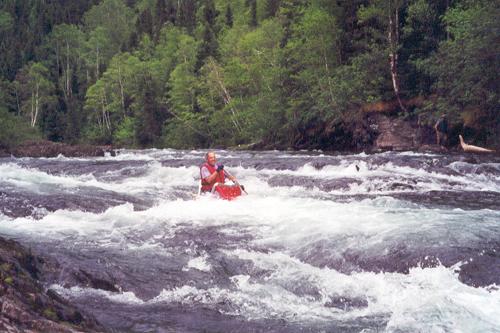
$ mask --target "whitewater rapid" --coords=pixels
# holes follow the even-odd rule
[[[116,157],[82,158],[0,158],[0,235],[15,239],[61,265],[61,272],[48,274],[44,284],[84,311],[91,313],[109,330],[140,332],[347,332],[500,332],[500,159],[496,157],[402,153],[335,155],[318,152],[251,152],[217,151],[220,160],[250,193],[231,202],[208,197],[197,197],[199,167],[206,151],[153,150],[122,150]]]

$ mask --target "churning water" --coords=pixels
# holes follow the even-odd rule
[[[105,328],[117,332],[500,332],[500,157],[403,153],[330,155],[319,152],[246,152],[218,151],[219,161],[244,184],[249,194],[230,202],[208,197],[195,197],[204,151],[149,150],[141,151],[123,150],[117,157],[32,159],[0,159],[0,235],[15,239],[56,263],[60,269],[45,274],[45,285],[81,309],[94,315]]]

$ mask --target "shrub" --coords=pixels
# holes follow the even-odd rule
[[[40,138],[40,134],[35,128],[31,128],[27,122],[20,117],[8,112],[5,108],[0,108],[0,148],[6,149],[10,149],[14,147],[25,140],[34,139]]]

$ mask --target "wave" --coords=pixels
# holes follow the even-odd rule
[[[101,298],[127,305],[149,306],[156,304],[178,305],[191,307],[206,306],[230,316],[240,316],[252,321],[264,320],[270,318],[302,323],[313,322],[351,322],[368,318],[382,318],[386,325],[386,332],[404,331],[427,332],[439,327],[445,331],[457,326],[468,332],[497,332],[499,323],[497,314],[500,310],[500,290],[494,287],[478,288],[467,286],[459,281],[457,273],[459,265],[448,268],[441,266],[430,268],[413,267],[408,274],[363,272],[347,275],[328,268],[320,268],[301,262],[282,253],[265,254],[237,250],[230,254],[245,260],[249,260],[269,273],[265,277],[259,279],[246,275],[237,275],[230,277],[231,285],[225,288],[215,287],[202,289],[188,285],[184,285],[169,289],[164,289],[156,296],[150,299],[142,300],[131,291],[118,293],[82,287],[65,288],[59,285],[49,287],[68,299]]]
[[[151,149],[146,151],[122,150],[118,156],[82,159],[8,159],[0,161],[0,234],[16,239],[40,253],[65,263],[65,271],[52,275],[51,288],[84,309],[105,318],[112,329],[118,327],[116,313],[138,313],[130,318],[119,317],[131,326],[157,318],[148,314],[178,311],[202,316],[206,309],[222,322],[231,318],[268,325],[295,325],[291,331],[340,331],[342,327],[354,330],[400,332],[452,331],[458,328],[469,332],[498,331],[500,306],[498,283],[500,199],[499,163],[494,159],[474,164],[456,157],[419,154],[329,155],[322,152],[248,152],[218,151],[221,160],[246,188],[249,194],[230,202],[206,196],[196,197],[199,169],[205,150],[185,151]],[[81,271],[108,279],[121,293],[92,289],[78,279]]]

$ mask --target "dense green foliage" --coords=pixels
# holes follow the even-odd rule
[[[15,100],[12,100],[12,85],[5,81],[0,81],[0,149],[7,149],[11,148],[21,141],[28,139],[35,139],[39,137],[39,135],[36,130],[29,126],[29,123],[19,116],[8,111],[9,107],[11,107],[15,104]]]
[[[477,0],[354,0],[350,1],[306,0],[86,0],[67,1],[5,0],[0,3],[0,143],[6,146],[37,133],[50,140],[74,142],[111,143],[118,145],[141,147],[202,147],[243,144],[262,141],[288,146],[301,146],[310,127],[342,128],[340,132],[352,138],[355,124],[361,122],[363,109],[371,103],[397,101],[402,117],[418,115],[421,120],[432,123],[438,114],[446,112],[455,127],[463,126],[479,140],[489,145],[499,144],[500,131],[498,72],[500,61],[500,8],[495,1]],[[406,102],[416,98],[424,102],[411,104]]]

